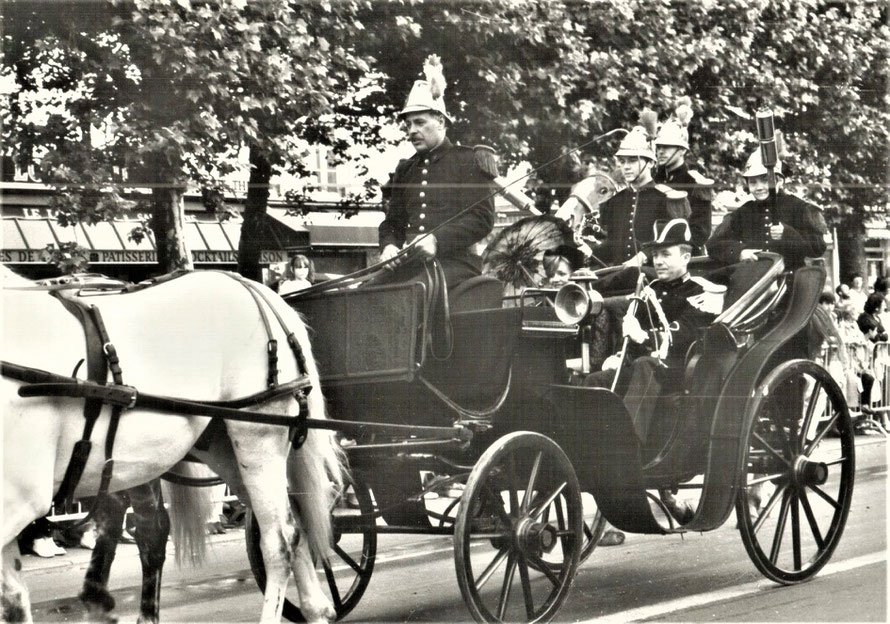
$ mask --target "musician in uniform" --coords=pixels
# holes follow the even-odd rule
[[[685,97],[680,100],[673,116],[660,127],[654,142],[657,161],[652,180],[657,184],[665,184],[676,190],[686,191],[690,207],[690,214],[688,219],[692,235],[693,255],[703,255],[705,251],[705,244],[711,233],[713,189],[714,181],[697,171],[689,169],[686,163],[686,155],[689,150],[688,124],[692,117],[691,99]]]
[[[445,85],[439,58],[431,55],[427,60],[424,69],[427,79],[415,82],[404,107],[398,115],[416,152],[411,158],[400,161],[384,189],[384,197],[388,198],[388,207],[385,219],[379,226],[379,242],[382,260],[391,259],[408,244],[413,245],[420,260],[438,259],[443,266],[446,282],[449,287],[481,273],[481,258],[474,250],[474,245],[492,231],[494,220],[491,176],[476,159],[473,148],[454,145],[447,137],[448,126],[453,121],[446,111],[443,96]],[[421,271],[421,267],[409,256],[388,267],[394,271],[387,281],[409,279]]]
[[[776,179],[776,192],[771,191],[768,180],[768,171],[763,162],[759,146],[749,157],[742,173],[748,192],[754,197],[726,216],[707,243],[707,250],[709,255],[728,264],[757,260],[757,252],[772,252],[780,254],[784,259],[786,269],[792,270],[803,266],[806,257],[821,257],[826,249],[827,226],[821,211],[817,206],[783,190],[782,162],[778,161],[775,167]]]
[[[622,396],[640,440],[646,441],[654,412],[663,388],[682,388],[685,359],[690,346],[697,339],[699,330],[709,324],[722,310],[726,287],[689,274],[688,267],[692,252],[692,237],[690,225],[685,219],[673,219],[667,222],[657,221],[653,227],[653,238],[645,248],[652,256],[657,277],[642,293],[640,304],[634,313],[625,315],[622,324],[622,334],[627,340],[627,351],[624,357],[614,356],[605,363],[602,370],[588,376],[583,384],[595,387],[611,387],[618,369],[617,393]],[[665,313],[661,320],[652,302],[653,297]],[[670,340],[666,340],[665,320],[668,325]]]

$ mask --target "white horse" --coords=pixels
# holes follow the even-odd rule
[[[220,272],[195,272],[131,294],[95,297],[89,300],[100,308],[110,338],[120,358],[124,382],[145,393],[198,401],[231,400],[259,393],[267,388],[267,331],[255,301],[245,287]],[[343,479],[343,458],[330,432],[313,428],[293,459],[288,427],[225,420],[226,436],[217,436],[201,458],[229,484],[234,493],[250,504],[262,530],[261,547],[267,574],[261,622],[279,622],[290,571],[296,578],[302,612],[308,621],[326,621],[336,616],[333,606],[323,592],[311,557],[327,557],[331,542],[330,507]],[[4,376],[0,397],[3,422],[3,548],[2,615],[6,621],[31,621],[27,591],[17,573],[20,566],[16,535],[31,522],[46,514],[62,480],[74,446],[83,433],[84,400],[58,397],[21,398],[17,392],[23,384]],[[3,360],[68,376],[85,354],[85,338],[80,322],[54,297],[3,267]],[[128,489],[159,477],[187,454],[210,422],[209,418],[130,409],[122,413],[114,447],[114,469],[109,491]],[[309,416],[319,420],[326,415],[306,330],[298,314],[271,291],[260,286],[266,298],[294,333],[306,357],[312,390],[308,397]],[[74,497],[94,496],[99,489],[111,408],[105,405],[92,433],[93,448]],[[268,310],[275,338],[282,347],[278,364],[281,382],[297,379],[299,371],[288,350],[285,333]],[[253,407],[255,411],[284,415],[298,413],[298,402],[288,394]],[[287,495],[289,484],[298,495],[301,526],[296,523]]]

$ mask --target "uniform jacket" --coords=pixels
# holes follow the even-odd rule
[[[437,257],[445,259],[454,258],[471,262],[478,269],[481,263],[478,255],[472,253],[469,248],[488,234],[493,229],[494,211],[491,180],[477,166],[472,148],[455,146],[446,138],[442,144],[427,154],[417,153],[409,159],[400,161],[383,190],[389,201],[386,217],[379,227],[379,244],[381,249],[390,243],[400,246],[418,236],[435,228],[449,218],[472,206],[467,212],[434,233],[437,243]]]
[[[787,269],[795,269],[803,266],[805,257],[821,257],[827,248],[824,237],[827,233],[827,227],[821,212],[816,206],[793,195],[780,192],[777,199],[776,219],[785,226],[782,238],[777,241],[772,239],[769,234],[772,201],[770,197],[763,202],[755,200],[748,201],[727,216],[707,243],[707,250],[709,255],[725,263],[737,263],[742,249],[759,249],[782,255]]]
[[[694,255],[703,255],[705,251],[705,244],[710,236],[711,231],[712,215],[713,183],[699,174],[693,175],[685,164],[670,171],[659,167],[653,175],[653,180],[656,184],[661,183],[666,184],[676,190],[681,190],[687,193],[691,211],[687,219],[690,225]]]
[[[710,324],[722,310],[725,287],[713,283],[698,277],[688,277],[685,281],[682,277],[669,281],[655,280],[650,283],[671,327],[671,341],[666,363],[670,366],[682,364],[689,348],[697,338],[700,329]],[[650,333],[650,339],[641,345],[633,343],[633,356],[647,355],[655,349],[655,343],[651,336],[652,331],[664,331],[653,306],[647,303],[638,307],[636,314],[642,328]]]
[[[675,205],[670,205],[664,191],[669,189],[665,187],[657,188],[653,182],[636,189],[628,186],[601,205],[600,214],[601,225],[606,230],[606,239],[601,247],[593,252],[609,266],[614,266],[622,263],[636,255],[644,245],[654,239],[653,226],[656,220],[668,220],[674,218],[686,218],[687,215],[678,213]]]

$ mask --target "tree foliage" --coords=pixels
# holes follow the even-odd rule
[[[580,175],[577,161],[563,155],[577,148],[584,160],[602,163],[614,152],[616,140],[590,141],[607,130],[632,127],[643,107],[652,107],[665,121],[680,96],[691,96],[695,112],[690,131],[694,164],[725,185],[737,184],[739,167],[757,144],[752,114],[763,106],[772,109],[786,140],[791,176],[861,250],[862,224],[869,210],[886,211],[890,109],[888,8],[876,0],[833,2],[826,0],[580,0],[478,0],[450,1],[310,0],[288,3],[268,1],[109,0],[107,12],[81,11],[79,20],[14,18],[31,26],[31,36],[4,52],[4,66],[13,67],[22,92],[48,86],[78,94],[66,104],[67,116],[51,116],[43,125],[21,121],[30,117],[17,97],[4,118],[4,139],[12,138],[20,162],[40,151],[61,183],[95,185],[152,161],[146,180],[200,182],[224,173],[233,151],[247,144],[274,169],[300,162],[294,138],[328,144],[343,154],[353,142],[381,143],[380,120],[400,108],[427,55],[440,54],[449,84],[444,97],[455,122],[451,134],[463,143],[492,143],[507,163],[529,160],[546,183],[560,190]],[[105,204],[87,197],[88,212],[111,213],[120,208],[111,195],[103,194]],[[88,125],[106,129],[109,142],[98,148],[83,139]]]

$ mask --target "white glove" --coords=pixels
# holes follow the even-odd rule
[[[434,235],[430,234],[425,235],[420,235],[413,240],[412,244],[416,249],[422,259],[429,260],[435,258],[437,250],[437,241]]]
[[[626,315],[623,320],[622,325],[622,334],[637,344],[641,344],[647,341],[648,337],[648,333],[644,330],[642,328],[637,318],[630,315]]]
[[[618,369],[621,363],[621,359],[618,354],[614,354],[606,358],[607,359],[603,362],[602,369],[603,371],[614,370]]]

